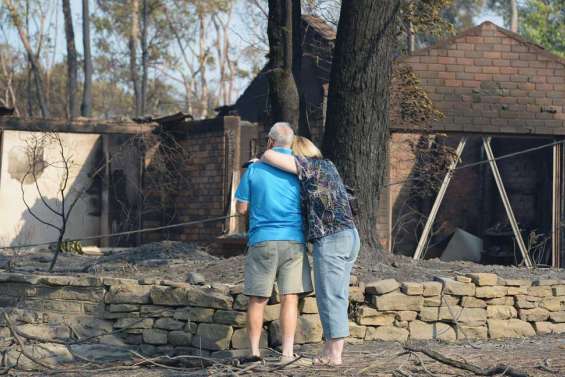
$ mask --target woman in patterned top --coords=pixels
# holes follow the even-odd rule
[[[280,169],[297,175],[301,184],[303,213],[306,218],[306,237],[313,245],[314,273],[316,297],[325,340],[324,348],[314,362],[318,364],[340,365],[342,361],[341,357],[344,345],[344,338],[349,336],[348,301],[350,273],[359,251],[360,245],[359,236],[354,222],[346,188],[335,166],[330,160],[324,159],[318,148],[307,138],[296,136],[292,148],[295,156],[286,155],[272,150],[266,151],[262,157],[262,161]]]

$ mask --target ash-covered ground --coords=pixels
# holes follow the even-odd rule
[[[67,253],[60,254],[54,274],[89,274],[137,279],[144,278],[159,278],[186,282],[190,272],[196,272],[202,275],[208,283],[215,282],[237,284],[243,281],[244,255],[225,258],[215,256],[214,246],[170,241],[163,241],[130,248],[116,248],[104,249],[104,255],[96,256]],[[493,272],[504,278],[530,278],[565,279],[564,269],[538,268],[529,270],[524,267],[493,265],[484,265],[468,262],[443,262],[438,259],[415,261],[408,257],[393,255],[385,255],[375,252],[374,257],[366,255],[358,260],[353,272],[360,280],[365,282],[388,278],[394,278],[400,281],[430,281],[435,276],[451,276],[473,272]],[[53,254],[49,249],[40,250],[21,250],[17,252],[6,250],[0,252],[0,269],[5,271],[46,273]]]

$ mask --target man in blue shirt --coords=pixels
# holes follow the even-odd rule
[[[252,355],[260,357],[259,345],[263,322],[264,308],[272,294],[273,285],[276,280],[281,297],[280,315],[282,342],[282,362],[292,361],[294,357],[293,345],[298,313],[298,295],[312,291],[312,286],[309,261],[306,252],[301,208],[300,185],[296,175],[288,173],[261,162],[256,162],[249,166],[242,178],[236,194],[238,212],[242,214],[249,212],[249,227],[248,248],[245,264],[244,294],[249,296],[248,311],[248,332]],[[294,136],[294,132],[288,123],[279,122],[272,127],[269,133],[268,147],[283,153],[292,154],[291,147]]]

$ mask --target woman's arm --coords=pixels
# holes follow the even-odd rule
[[[267,150],[261,158],[261,162],[262,161],[272,166],[287,172],[294,174],[298,174],[294,156],[281,153],[271,150]]]

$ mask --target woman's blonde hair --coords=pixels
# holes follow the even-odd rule
[[[292,150],[295,155],[301,156],[309,158],[322,158],[322,154],[320,150],[307,138],[300,136],[295,136],[292,145]]]

